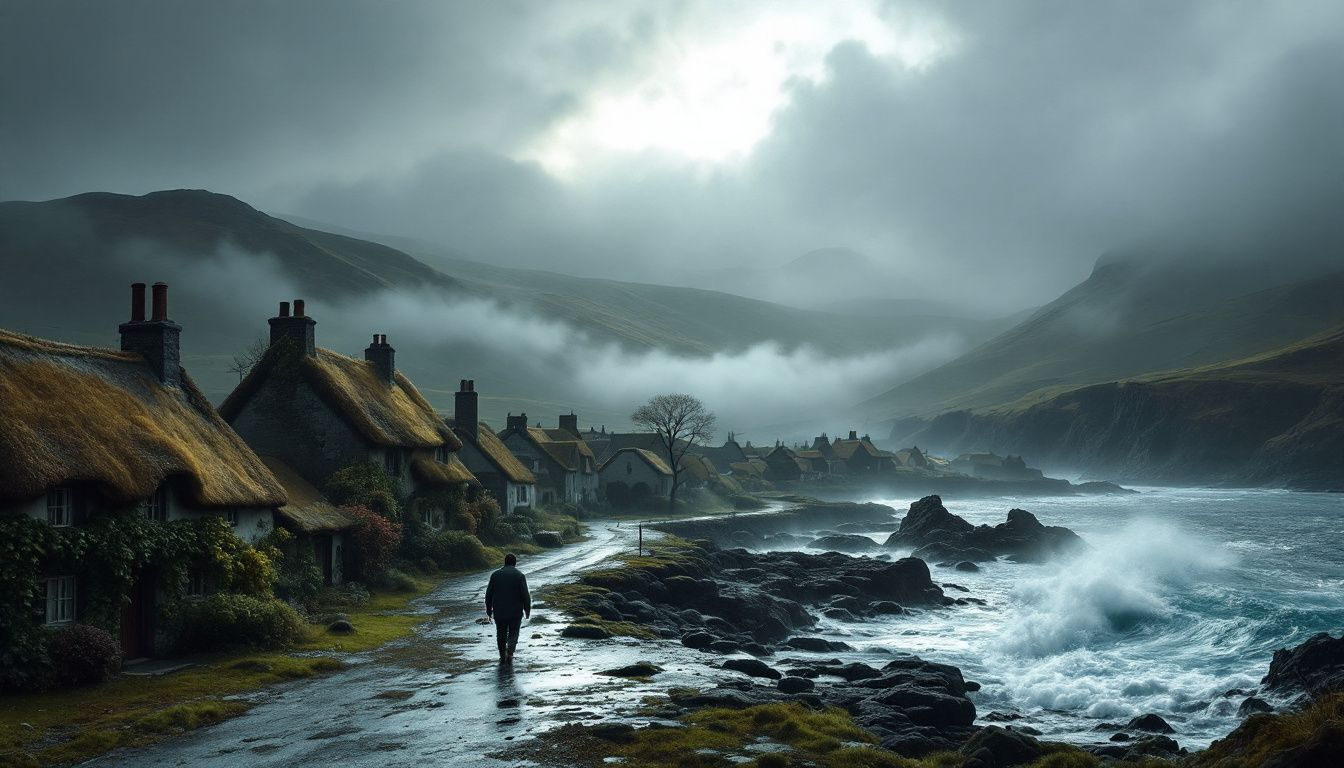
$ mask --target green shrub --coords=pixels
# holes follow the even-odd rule
[[[276,649],[288,647],[301,637],[304,625],[301,617],[291,606],[277,599],[234,594],[217,594],[199,601],[189,602],[179,607],[172,618],[171,623],[177,649],[182,652],[218,650],[238,646],[249,646],[264,649]]]
[[[391,591],[398,592],[409,592],[414,591],[419,587],[415,579],[402,571],[395,569],[389,569],[382,574],[380,581],[380,586]]]
[[[453,571],[470,570],[482,568],[492,564],[494,559],[488,549],[476,537],[461,531],[443,531],[436,535],[434,541],[435,550],[433,558],[442,569]]]
[[[376,578],[389,567],[402,539],[402,525],[388,519],[365,506],[344,507],[356,521],[349,531],[353,577],[369,580]]]
[[[334,473],[327,483],[325,490],[330,501],[339,506],[352,506],[365,507],[390,521],[401,523],[403,517],[398,498],[397,482],[385,472],[381,466],[372,462],[347,467]]]
[[[57,687],[75,687],[101,682],[121,668],[121,654],[119,643],[106,630],[83,624],[75,624],[51,630],[47,642],[47,653],[51,661],[51,683]]]

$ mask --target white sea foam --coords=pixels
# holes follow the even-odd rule
[[[1088,549],[1065,561],[1051,566],[1040,576],[1023,580],[1012,592],[1020,608],[1004,626],[1001,647],[1007,652],[1037,657],[1110,641],[1172,616],[1174,610],[1169,601],[1169,592],[1210,576],[1233,562],[1227,550],[1186,532],[1168,522],[1148,518],[1132,520],[1120,531],[1095,537]]]

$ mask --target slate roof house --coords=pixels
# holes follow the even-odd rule
[[[435,529],[447,520],[443,491],[466,492],[477,482],[456,454],[462,445],[412,383],[395,368],[395,352],[384,335],[375,334],[361,361],[315,345],[315,319],[305,315],[304,300],[282,303],[277,316],[270,319],[270,344],[265,354],[220,407],[220,412],[257,453],[280,460],[314,488],[323,488],[335,472],[358,463],[378,463],[398,484],[402,496],[411,499],[410,510]]]
[[[463,379],[455,396],[454,416],[442,421],[460,442],[462,460],[466,467],[495,498],[503,512],[510,513],[519,508],[531,508],[536,501],[537,480],[532,471],[514,455],[488,424],[479,420],[478,394],[474,388],[474,381]]]
[[[576,415],[561,415],[558,429],[546,429],[528,426],[526,414],[515,416],[511,414],[506,419],[506,428],[498,434],[499,438],[524,465],[529,467],[536,478],[540,504],[548,504],[557,502],[581,505],[594,503],[598,499],[599,487],[596,459],[591,448],[578,434]]]
[[[665,460],[652,451],[640,448],[626,447],[618,450],[605,461],[599,470],[601,488],[608,502],[618,507],[652,497],[666,498],[670,493],[673,473]]]
[[[133,284],[131,320],[120,325],[120,350],[69,345],[0,331],[0,516],[24,515],[56,527],[79,527],[113,514],[138,514],[162,522],[217,516],[227,519],[240,539],[255,541],[271,531],[274,508],[287,502],[285,491],[258,457],[214,409],[179,364],[181,327],[167,317],[168,285],[154,283],[151,317],[145,317],[145,284]],[[157,564],[151,562],[137,572],[129,593],[110,596],[122,602],[119,630],[124,655],[133,657],[153,654],[161,586]],[[80,621],[91,596],[108,588],[103,583],[87,583],[80,563],[44,562],[44,598],[34,619],[52,625]]]

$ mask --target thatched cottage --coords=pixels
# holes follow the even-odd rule
[[[283,527],[295,536],[291,546],[311,548],[315,562],[322,572],[322,582],[324,586],[340,585],[344,580],[346,535],[356,521],[349,512],[333,504],[315,487],[282,461],[274,457],[260,457],[287,493],[288,501],[276,510],[276,525]]]
[[[274,508],[287,503],[286,493],[260,459],[215,410],[178,363],[181,327],[167,318],[167,285],[154,284],[151,316],[145,316],[145,284],[133,285],[131,319],[120,326],[120,350],[69,345],[0,331],[0,516],[24,515],[57,527],[81,527],[105,515],[137,513],[157,522],[216,516],[226,519],[240,538],[253,542],[270,532]],[[155,563],[146,563],[137,572],[129,595],[110,596],[125,602],[120,621],[120,639],[126,656],[151,654],[156,623],[159,577]],[[47,562],[40,585],[45,591],[44,609],[36,617],[49,625],[80,621],[86,601],[106,585],[85,583],[80,563]]]
[[[536,502],[537,480],[530,468],[522,463],[504,444],[489,425],[479,419],[478,394],[475,390],[474,381],[463,379],[455,396],[454,416],[442,421],[460,441],[462,461],[486,490],[495,496],[502,512],[510,513],[519,508],[531,508]]]
[[[601,488],[608,502],[617,507],[651,497],[666,497],[670,494],[673,474],[665,460],[650,450],[640,448],[626,447],[618,450],[605,461],[599,471]]]
[[[280,460],[315,488],[322,489],[335,472],[353,465],[371,462],[381,466],[396,481],[403,497],[410,498],[412,512],[436,529],[445,523],[449,500],[467,492],[477,481],[456,455],[462,444],[441,421],[433,408],[395,365],[395,350],[384,335],[376,335],[360,360],[315,346],[315,320],[305,314],[304,300],[294,300],[292,315],[289,302],[280,302],[278,315],[270,319],[270,344],[265,354],[219,408],[222,415],[257,453]]]
[[[536,477],[540,503],[590,504],[598,499],[599,487],[596,462],[592,449],[579,435],[576,416],[572,414],[560,416],[558,429],[545,429],[538,426],[528,427],[526,414],[515,416],[511,414],[506,418],[506,428],[497,435],[505,445]]]

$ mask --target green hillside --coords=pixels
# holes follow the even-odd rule
[[[946,451],[989,450],[1022,454],[1042,466],[1068,467],[1094,476],[1154,483],[1218,483],[1280,486],[1316,490],[1344,491],[1344,326],[1282,347],[1226,363],[1159,373],[1045,395],[1039,392],[1015,402],[982,411],[950,411],[927,421],[912,419],[897,423],[896,439]]]
[[[1267,284],[1264,274],[1220,274],[1212,270],[1153,268],[1121,260],[1099,265],[1089,279],[1046,306],[1024,322],[949,363],[903,383],[859,407],[864,411],[895,418],[930,417],[950,411],[992,408],[1037,392],[1040,398],[1083,385],[1133,377],[1157,371],[1208,365],[1273,349],[1344,322],[1344,272],[1316,277],[1262,290],[1253,289]]]

